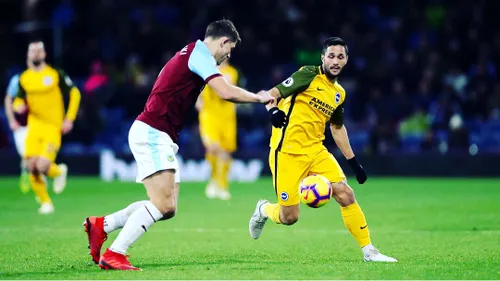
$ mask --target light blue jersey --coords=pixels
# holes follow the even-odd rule
[[[10,97],[15,97],[19,89],[19,74],[16,75],[14,75],[10,80],[7,89],[7,95],[12,96]]]
[[[188,66],[190,70],[198,75],[205,81],[210,77],[216,75],[220,75],[220,72],[216,66],[216,60],[211,54],[206,44],[199,40],[197,40],[189,58],[188,62]]]

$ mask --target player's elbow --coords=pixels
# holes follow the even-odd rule
[[[337,124],[331,123],[330,125],[330,129],[332,134],[334,138],[339,135],[340,135],[344,126],[343,124]]]

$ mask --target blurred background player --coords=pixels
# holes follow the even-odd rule
[[[20,113],[26,112],[29,104],[27,133],[24,156],[27,162],[27,166],[30,173],[29,178],[32,189],[40,200],[41,207],[38,211],[42,214],[49,214],[54,212],[54,206],[48,194],[46,184],[43,180],[42,173],[54,179],[54,192],[59,193],[63,191],[66,184],[67,168],[65,164],[55,165],[57,153],[61,145],[62,135],[71,131],[77,114],[81,97],[79,90],[75,87],[70,79],[63,70],[59,70],[47,65],[45,61],[46,55],[43,42],[35,41],[28,45],[28,69],[21,73],[19,77],[19,88],[14,103],[26,100],[26,104],[18,106],[14,109]],[[66,101],[68,101],[67,109],[64,113]]]
[[[249,230],[252,238],[258,239],[268,218],[277,224],[292,225],[298,221],[300,208],[299,191],[300,182],[309,175],[318,174],[326,177],[332,185],[332,197],[340,204],[343,221],[346,227],[359,244],[366,262],[397,262],[394,258],[383,255],[372,245],[368,227],[365,217],[355,198],[353,190],[347,183],[345,174],[335,158],[323,144],[326,126],[329,125],[333,139],[355,173],[358,183],[363,184],[368,178],[362,167],[358,162],[350,145],[344,122],[344,106],[346,91],[338,82],[338,77],[348,60],[347,46],[341,38],[331,37],[323,43],[320,66],[305,66],[301,68],[280,84],[270,90],[270,94],[280,100],[279,104],[267,105],[271,116],[273,127],[270,145],[269,163],[273,178],[273,183],[278,203],[272,204],[266,200],[259,200],[254,213],[249,223]]]
[[[4,101],[5,110],[6,116],[8,120],[9,126],[13,133],[15,145],[17,151],[21,159],[20,170],[21,168],[21,174],[19,184],[20,189],[23,194],[29,192],[30,187],[27,167],[23,157],[24,154],[25,142],[27,131],[27,111],[23,114],[16,114],[13,109],[13,100],[18,92],[19,86],[19,74],[15,74],[10,80],[7,89]]]
[[[224,200],[229,200],[231,196],[229,192],[229,174],[232,157],[231,154],[236,150],[237,144],[237,127],[236,104],[223,100],[211,87],[207,85],[202,92],[197,102],[196,106],[199,111],[199,126],[201,138],[206,152],[205,157],[211,168],[211,177],[209,183],[206,188],[206,196],[211,199],[217,198]],[[238,85],[239,78],[239,74],[236,68],[229,64],[228,58],[218,67],[221,73],[231,85]]]

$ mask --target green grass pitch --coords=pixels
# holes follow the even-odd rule
[[[200,183],[185,183],[181,184],[180,203],[177,216],[172,220],[155,224],[129,251],[133,265],[143,268],[142,272],[103,271],[89,261],[86,237],[81,224],[85,216],[106,214],[124,207],[134,201],[146,198],[143,187],[137,184],[116,182],[106,183],[94,178],[69,178],[68,187],[64,193],[53,198],[57,212],[50,216],[37,215],[37,205],[32,194],[24,195],[19,192],[16,178],[0,178],[0,279],[224,279],[228,280],[243,279],[393,279],[500,279],[500,179],[429,179],[407,178],[372,178],[363,186],[351,181],[359,202],[367,218],[373,242],[382,252],[399,259],[400,263],[392,264],[363,263],[361,253],[354,240],[345,230],[337,203],[333,200],[323,208],[311,209],[304,206],[298,223],[292,227],[276,225],[269,221],[260,239],[255,241],[248,234],[248,221],[259,198],[274,199],[271,179],[263,179],[255,183],[234,183],[232,187],[233,199],[228,202],[207,200],[204,196],[204,185]],[[109,246],[118,232],[114,232],[104,246]]]

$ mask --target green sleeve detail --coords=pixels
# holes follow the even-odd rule
[[[59,75],[59,86],[63,95],[69,96],[70,91],[74,86],[72,81],[69,77],[63,70],[59,69],[57,71]]]
[[[332,115],[331,120],[330,118],[330,123],[335,125],[339,125],[340,126],[344,124],[344,104],[342,103],[337,107]]]
[[[18,86],[18,90],[16,96],[16,97],[21,98],[26,98],[26,92],[22,85],[20,80],[19,79]]]
[[[313,79],[319,74],[318,66],[305,66],[300,69],[294,73],[287,79],[280,84],[276,86],[280,93],[283,98],[285,98],[292,95],[297,94],[303,91],[308,88]]]

